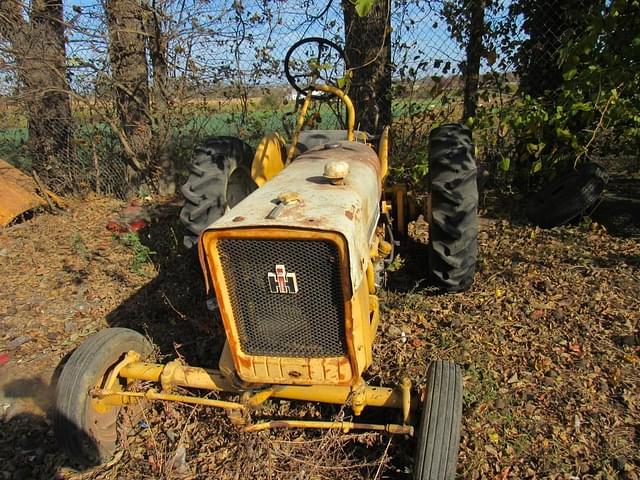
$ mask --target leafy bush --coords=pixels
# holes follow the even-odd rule
[[[477,117],[470,120],[479,135],[479,143],[484,146],[490,172],[505,185],[524,191],[536,186],[543,179],[563,170],[592,159],[595,148],[605,137],[611,154],[625,144],[639,144],[640,137],[640,1],[613,1],[609,6],[589,11],[584,29],[579,36],[575,30],[566,31],[557,57],[563,78],[560,87],[536,98],[520,90],[515,97],[509,98],[509,89],[504,88],[505,76],[497,79],[504,84],[492,98],[484,97],[485,105],[478,108]]]

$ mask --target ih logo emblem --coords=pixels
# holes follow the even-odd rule
[[[284,265],[275,265],[275,273],[271,272],[268,273],[269,288],[271,293],[286,294],[286,293],[293,294],[298,292],[297,278],[295,273],[287,273]]]

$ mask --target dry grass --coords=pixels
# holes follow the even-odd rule
[[[464,425],[458,474],[461,479],[638,479],[640,471],[640,387],[638,334],[640,321],[640,245],[638,240],[615,238],[596,225],[544,231],[504,220],[487,219],[480,237],[481,254],[475,286],[467,293],[441,297],[423,287],[424,260],[420,246],[403,252],[405,264],[391,276],[390,289],[384,294],[383,319],[373,366],[367,374],[371,382],[390,385],[406,374],[421,388],[430,358],[449,358],[463,365],[465,386]],[[169,359],[179,354],[196,365],[214,366],[223,341],[222,332],[205,308],[200,275],[191,257],[181,250],[174,204],[152,207],[153,222],[140,238],[155,254],[140,274],[132,270],[133,251],[104,229],[109,213],[122,207],[118,202],[95,198],[76,203],[62,215],[41,214],[26,222],[0,231],[0,273],[4,282],[0,297],[0,352],[9,352],[10,362],[0,368],[0,406],[4,406],[0,436],[0,454],[5,478],[63,478],[104,479],[137,478],[305,479],[410,478],[413,442],[406,437],[307,431],[279,431],[243,434],[218,410],[157,402],[146,411],[145,421],[126,439],[117,462],[82,474],[70,470],[68,461],[57,449],[44,413],[51,395],[49,384],[55,365],[91,332],[112,325],[127,325],[149,334]],[[339,419],[350,411],[304,403],[273,401],[254,415]],[[373,413],[376,421],[391,421],[389,412]],[[30,340],[11,350],[9,344],[24,335]]]

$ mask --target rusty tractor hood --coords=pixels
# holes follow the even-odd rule
[[[369,249],[379,217],[379,203],[381,196],[380,165],[377,155],[368,145],[355,142],[343,141],[335,144],[313,148],[298,157],[277,175],[238,204],[231,210],[204,230],[203,236],[210,230],[246,229],[270,227],[337,232],[346,239],[349,252],[351,282],[355,292],[363,279],[369,260]],[[323,175],[325,165],[331,161],[341,161],[349,164],[349,172],[340,184],[335,185]],[[283,199],[290,202],[276,210]]]

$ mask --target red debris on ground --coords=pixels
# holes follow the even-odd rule
[[[120,211],[110,216],[106,226],[107,230],[117,233],[136,232],[146,227],[150,220],[149,212],[144,208],[140,199],[135,199],[130,202],[130,204]]]

